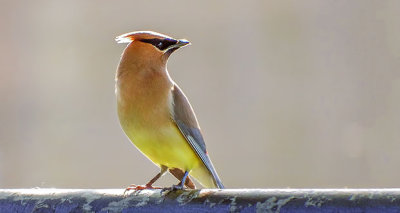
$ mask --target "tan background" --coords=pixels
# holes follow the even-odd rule
[[[178,51],[171,57],[169,64],[170,74],[183,89],[194,107],[203,130],[210,155],[225,185],[232,188],[319,187],[399,187],[400,171],[400,1],[375,0],[344,1],[340,0],[308,1],[139,1],[44,1],[8,1],[0,0],[0,188],[41,187],[80,188],[122,188],[132,183],[142,184],[158,172],[157,168],[130,144],[120,128],[117,118],[114,91],[114,73],[124,46],[114,42],[114,36],[134,30],[151,30],[190,40],[193,45]],[[156,184],[169,185],[177,182],[168,175]]]

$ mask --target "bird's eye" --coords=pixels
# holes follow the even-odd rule
[[[142,42],[151,44],[155,47],[162,51],[167,49],[168,47],[177,43],[177,41],[172,39],[166,39],[160,40],[162,39],[158,39],[154,38],[156,39],[145,39],[139,40]]]

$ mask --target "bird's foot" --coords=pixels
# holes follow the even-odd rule
[[[133,190],[134,191],[138,191],[148,189],[163,189],[160,187],[155,187],[151,185],[145,184],[147,185],[138,185],[132,184],[126,188],[124,192],[124,194],[128,192],[129,191]]]
[[[185,187],[181,184],[177,184],[179,185],[172,185],[171,188],[172,191],[181,190],[185,189],[183,188]]]
[[[171,191],[183,190],[184,188],[184,186],[180,184],[176,185],[172,185],[171,187],[166,187],[161,190],[162,192],[166,191],[170,191],[173,192]]]

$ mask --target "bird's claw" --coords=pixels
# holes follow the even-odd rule
[[[174,191],[178,190],[182,190],[185,188],[180,184],[178,185],[172,185],[171,190]]]
[[[125,195],[128,191],[134,190],[132,191],[139,191],[147,189],[163,189],[160,187],[155,187],[151,185],[138,185],[132,184],[126,188],[124,192]]]
[[[171,187],[168,187],[162,188],[161,192],[168,191],[173,192],[171,191],[183,190],[184,188],[185,187],[180,184],[176,185],[172,185]]]

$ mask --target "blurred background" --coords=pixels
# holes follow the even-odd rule
[[[209,153],[224,184],[230,188],[264,188],[399,187],[400,141],[400,0],[362,0],[354,1],[335,0],[279,1],[167,1],[52,1],[48,0],[26,1],[0,1],[0,188],[56,187],[61,188],[123,188],[133,183],[144,184],[160,170],[137,151],[121,130],[117,119],[114,86],[115,71],[125,44],[117,44],[113,39],[123,33],[139,30],[153,30],[178,38],[186,38],[192,42],[192,46],[186,47],[173,54],[169,61],[169,73],[190,99],[202,127]],[[169,186],[178,182],[167,174],[156,185]]]

